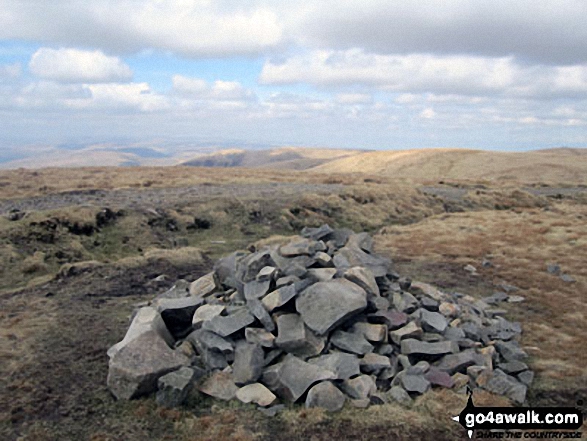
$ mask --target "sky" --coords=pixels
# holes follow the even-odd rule
[[[263,1],[257,0],[0,0],[0,156],[13,157],[35,145],[73,145],[104,142],[132,143],[159,140],[164,143],[204,143],[228,145],[288,145],[375,149],[449,147],[512,150],[587,146],[587,3],[583,0],[470,0],[380,0]]]

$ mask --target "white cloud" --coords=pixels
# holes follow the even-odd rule
[[[148,0],[139,2],[134,0],[94,0],[90,2],[77,2],[66,0],[53,0],[49,2],[32,2],[17,0],[4,0],[0,5],[0,38],[42,41],[69,46],[99,47],[110,52],[123,53],[139,51],[145,49],[158,49],[190,56],[221,56],[241,54],[257,54],[278,44],[282,37],[282,28],[274,11],[254,2],[235,2],[227,0]]]
[[[56,49],[46,48],[40,48],[32,55],[29,65],[31,72],[40,78],[68,83],[101,83],[131,80],[133,73],[129,66],[122,62],[119,58],[108,56],[99,50],[89,51],[67,48]]]
[[[170,105],[168,99],[164,96],[153,92],[150,88],[148,83],[130,83],[126,84],[108,83],[106,84],[91,84],[87,86],[92,94],[92,100],[86,105],[91,108],[108,108],[133,109],[148,112],[168,109]]]
[[[583,95],[587,94],[587,65],[563,67],[537,66],[527,66],[516,63],[512,57],[493,58],[469,56],[448,56],[427,54],[385,55],[368,54],[358,48],[344,51],[319,50],[291,57],[282,63],[265,62],[259,80],[265,84],[280,84],[307,83],[327,87],[361,84],[385,90],[407,94],[427,92],[438,95],[458,95],[540,97]],[[410,95],[403,95],[400,100],[408,99]]]
[[[20,63],[15,63],[11,64],[0,65],[0,79],[14,79],[20,77],[22,72],[22,67]]]
[[[373,98],[370,94],[360,93],[342,93],[336,95],[336,102],[340,104],[368,104],[373,102]]]
[[[200,100],[235,101],[245,101],[254,99],[253,92],[243,87],[239,82],[217,80],[210,84],[201,78],[186,77],[182,75],[174,75],[172,78],[173,89],[176,93],[185,97]]]
[[[433,108],[426,108],[420,112],[419,116],[424,119],[433,119],[435,116],[436,118],[436,113]]]

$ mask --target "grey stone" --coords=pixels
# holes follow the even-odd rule
[[[333,279],[338,271],[334,268],[310,268],[307,272],[308,277],[313,279],[313,280],[321,282],[325,282]]]
[[[334,229],[334,231],[323,238],[324,240],[332,241],[336,248],[341,248],[345,246],[350,236],[354,234],[354,232],[346,227],[341,229]]]
[[[158,302],[157,309],[166,325],[168,330],[174,337],[179,338],[183,337],[191,331],[193,317],[196,310],[203,302],[203,298],[193,297],[184,297],[186,298],[170,299],[162,299]]]
[[[516,295],[512,295],[508,297],[507,302],[510,303],[520,303],[525,301],[525,298],[522,296]]]
[[[354,408],[363,409],[364,409],[368,408],[371,403],[371,401],[368,397],[364,399],[349,399],[349,401]]]
[[[385,277],[391,262],[387,259],[382,257],[369,254],[358,247],[347,245],[339,250],[335,255],[333,259],[335,266],[340,269],[347,269],[353,267],[366,267],[372,272],[375,277]]]
[[[367,375],[360,375],[360,376],[350,379],[343,381],[340,386],[343,392],[345,392],[350,398],[357,399],[362,399],[369,398],[371,394],[376,392],[377,388],[375,383],[371,376]]]
[[[504,395],[519,405],[524,403],[527,390],[527,386],[519,382],[513,377],[506,374],[500,370],[497,369],[493,371],[493,375],[485,386],[485,389],[499,395]]]
[[[421,328],[414,322],[410,322],[402,328],[389,332],[389,337],[395,344],[400,345],[402,340],[410,338],[417,338],[421,337],[423,332]]]
[[[267,331],[272,332],[275,330],[275,324],[265,307],[261,301],[254,299],[250,299],[246,305],[250,312],[263,326]]]
[[[368,296],[380,297],[380,292],[374,276],[372,272],[368,269],[363,267],[352,267],[344,272],[344,278],[358,285],[365,290]]]
[[[301,315],[307,326],[319,335],[323,335],[330,331],[350,317],[362,311],[366,308],[367,304],[366,294],[364,290],[357,285],[349,281],[341,279],[337,279],[327,282],[319,282],[309,287],[296,297],[296,309]]]
[[[316,247],[317,241],[305,238],[299,238],[285,245],[282,245],[279,249],[279,253],[284,257],[294,257],[304,255],[311,256],[317,251]]]
[[[520,348],[517,342],[513,341],[506,342],[500,341],[495,342],[495,347],[501,356],[507,361],[514,361],[521,360],[527,358],[527,354]]]
[[[517,375],[518,380],[523,384],[527,386],[530,386],[534,378],[534,372],[529,370],[522,372]]]
[[[174,340],[161,316],[154,307],[143,307],[138,310],[133,319],[123,339],[108,350],[107,355],[112,357],[121,349],[133,340],[146,333],[153,332],[161,337],[169,346],[173,346]]]
[[[369,374],[376,374],[383,369],[391,367],[390,359],[385,356],[373,353],[367,353],[360,361],[360,367],[362,372]]]
[[[224,305],[214,304],[207,304],[199,306],[195,312],[192,321],[192,325],[194,329],[199,329],[202,325],[204,321],[210,320],[215,317],[221,315],[226,309]]]
[[[423,375],[427,373],[431,367],[429,363],[425,361],[420,361],[414,365],[411,366],[406,369],[406,374],[411,375]]]
[[[286,406],[282,404],[276,404],[278,405],[271,406],[267,408],[259,407],[258,410],[260,411],[265,415],[269,417],[273,417],[277,415],[280,412],[286,409]]]
[[[358,333],[345,332],[337,329],[332,335],[330,340],[332,344],[338,348],[358,355],[362,355],[373,351],[373,347],[365,338],[362,334]]]
[[[567,274],[562,274],[560,277],[561,280],[566,283],[574,283],[576,282],[575,278]]]
[[[237,390],[236,395],[237,399],[244,403],[250,403],[252,402],[260,406],[264,407],[269,406],[274,403],[277,397],[266,387],[260,383],[253,383],[244,386]]]
[[[281,288],[281,287],[293,284],[301,280],[298,277],[294,276],[283,276],[285,277],[281,277],[276,280],[276,288]]]
[[[474,341],[480,341],[481,339],[481,329],[475,324],[471,322],[465,322],[461,327],[461,328],[465,334],[466,337]]]
[[[260,282],[265,282],[273,280],[276,277],[277,273],[277,268],[276,268],[272,266],[264,266],[259,272],[256,277],[256,280]]]
[[[192,381],[195,376],[195,371],[191,368],[187,367],[183,367],[178,370],[167,374],[159,378],[158,383],[158,390],[156,396],[156,400],[159,405],[170,408],[177,407],[181,405],[185,400],[193,385]]]
[[[233,377],[235,384],[242,385],[256,382],[262,374],[264,363],[264,352],[260,345],[248,343],[244,341],[239,341],[236,346],[233,368]]]
[[[300,315],[298,314],[285,314],[278,317],[277,321],[278,329],[278,335],[275,341],[276,346],[290,353],[304,357],[307,357],[319,354],[325,346],[325,339],[315,335],[310,329],[306,327]]]
[[[429,311],[436,312],[438,311],[439,307],[439,302],[433,299],[426,296],[423,296],[421,300],[420,301],[422,308],[423,308]]]
[[[227,356],[219,352],[207,349],[203,349],[200,353],[201,360],[208,371],[220,370],[225,369],[228,365]]]
[[[332,352],[334,353],[324,355],[308,360],[309,363],[317,365],[334,373],[336,380],[345,380],[360,374],[360,362],[357,355],[339,352]]]
[[[436,342],[434,343],[422,342],[415,339],[405,339],[401,341],[401,350],[402,354],[407,355],[432,356],[442,355],[459,352],[458,346],[456,343],[449,341]]]
[[[362,233],[358,233],[350,235],[347,241],[347,246],[352,247],[356,247],[368,253],[372,253],[373,249],[373,239],[369,234],[365,232],[360,232]]]
[[[203,329],[212,331],[223,337],[228,336],[236,332],[241,330],[250,325],[255,321],[255,317],[248,312],[246,308],[242,308],[234,313],[227,316],[217,316],[210,320],[203,323],[202,327]]]
[[[474,350],[467,350],[454,354],[449,354],[444,356],[436,365],[439,370],[446,372],[452,375],[457,372],[464,373],[468,367],[477,364],[478,357]]]
[[[377,310],[386,311],[388,310],[390,306],[390,302],[387,298],[381,297],[376,297],[369,299],[369,304]]]
[[[186,339],[186,340],[192,343],[200,353],[207,349],[226,355],[233,354],[234,352],[234,343],[231,339],[224,338],[210,331],[200,329],[192,332]]]
[[[247,254],[241,251],[237,251],[217,261],[214,266],[214,272],[216,275],[219,283],[230,288],[237,288],[236,274],[237,264],[240,260],[246,256]]]
[[[236,395],[238,388],[234,382],[231,375],[225,372],[215,372],[199,385],[198,390],[205,394],[221,400],[228,401],[236,397]]]
[[[454,327],[450,326],[445,329],[445,330],[443,334],[445,338],[449,340],[458,342],[458,341],[466,338],[465,332],[460,328],[458,327]]]
[[[290,285],[284,286],[270,293],[263,298],[262,302],[265,308],[270,312],[279,307],[283,306],[297,295],[297,291],[294,284]]]
[[[561,273],[561,269],[559,265],[557,264],[548,264],[547,267],[547,271],[549,274],[558,275]]]
[[[401,376],[401,381],[402,385],[407,392],[412,393],[424,394],[430,387],[430,382],[425,379],[423,375],[408,375]]]
[[[381,311],[381,310],[374,313],[368,315],[368,320],[373,323],[381,324],[385,324],[389,330],[394,330],[400,328],[404,326],[408,323],[409,318],[407,314],[395,310]]]
[[[297,401],[312,385],[320,381],[334,379],[336,374],[319,366],[305,362],[294,356],[288,356],[281,364],[277,373],[277,385],[276,390],[279,395],[291,402]]]
[[[431,366],[427,373],[424,376],[426,380],[430,382],[432,386],[436,386],[435,385],[447,388],[452,388],[454,385],[454,381],[452,377],[447,373],[440,370],[436,366]]]
[[[245,338],[248,343],[254,343],[266,348],[273,348],[275,345],[275,336],[270,332],[265,329],[257,328],[251,328],[249,327],[245,329]]]
[[[245,300],[249,301],[255,299],[260,299],[264,297],[270,289],[271,283],[269,280],[264,281],[252,280],[244,284],[244,296]]]
[[[447,322],[443,315],[437,312],[433,312],[423,309],[422,310],[420,319],[423,330],[430,332],[439,333],[443,333],[447,327]]]
[[[333,233],[334,231],[328,224],[324,224],[319,227],[315,228],[305,227],[302,229],[301,234],[303,237],[311,239],[316,241],[321,239]]]
[[[388,391],[388,396],[395,401],[404,406],[410,406],[412,403],[412,399],[406,391],[400,386],[394,386]]]
[[[282,355],[286,352],[280,349],[273,349],[267,353],[265,357],[264,364],[265,367],[271,364],[276,360]]]
[[[396,309],[402,312],[409,314],[413,312],[418,308],[419,304],[417,299],[411,294],[407,292],[395,292],[393,295],[393,304]]]
[[[190,359],[178,351],[172,350],[156,331],[149,331],[131,340],[111,356],[109,363],[109,369],[107,383],[109,389],[117,399],[127,400],[154,392],[157,388],[157,382],[160,377],[190,363]]]
[[[394,352],[394,348],[391,344],[385,343],[385,344],[378,345],[380,346],[376,349],[377,354],[389,356],[393,354]]]
[[[203,298],[207,297],[213,293],[218,289],[218,286],[215,273],[211,272],[203,276],[191,283],[189,287],[189,291],[190,295],[199,298]]]
[[[505,363],[500,363],[497,367],[507,374],[514,375],[526,370],[528,370],[528,366],[524,363],[520,361],[516,360],[517,361],[513,361]]]
[[[320,251],[315,254],[314,257],[316,259],[316,263],[322,267],[331,267],[334,265],[333,262],[332,257],[328,254],[324,252]]]
[[[269,251],[263,250],[246,256],[236,263],[236,279],[242,283],[245,283],[255,279],[261,269],[267,266],[275,266]],[[237,290],[239,287],[237,283]]]
[[[319,407],[331,412],[336,412],[342,409],[344,406],[346,399],[345,395],[335,386],[329,381],[324,381],[313,386],[308,392],[305,404],[306,408]]]

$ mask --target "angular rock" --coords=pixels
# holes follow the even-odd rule
[[[324,224],[319,227],[315,228],[308,227],[304,227],[301,232],[301,236],[314,240],[319,240],[329,235],[335,231],[327,224]]]
[[[385,356],[373,353],[368,353],[361,359],[360,364],[361,371],[370,374],[375,374],[386,368],[390,368],[391,366],[390,359]]]
[[[265,329],[257,328],[251,328],[249,327],[245,329],[245,337],[247,342],[257,344],[263,347],[268,348],[273,348],[275,345],[275,336],[269,332]]]
[[[161,299],[158,303],[157,309],[171,334],[177,338],[182,338],[190,332],[192,327],[192,320],[195,312],[204,300],[198,297],[184,297],[186,298],[170,299]]]
[[[271,312],[275,309],[284,305],[292,299],[297,295],[297,291],[294,285],[287,285],[276,290],[272,292],[267,295],[262,299],[262,303],[267,310]]]
[[[513,375],[517,374],[526,370],[528,370],[528,366],[524,363],[520,361],[516,360],[517,361],[513,361],[505,363],[501,363],[497,365],[497,367],[507,374],[512,375]]]
[[[304,255],[311,256],[317,251],[316,247],[317,241],[305,238],[299,238],[285,245],[282,245],[279,249],[279,253],[284,257],[294,257]]]
[[[241,308],[236,312],[227,316],[217,316],[210,320],[203,323],[202,328],[214,332],[222,337],[226,337],[239,331],[250,325],[255,321],[255,317],[248,312],[246,308]]]
[[[435,386],[435,385],[447,388],[452,388],[454,385],[454,381],[452,377],[447,373],[440,370],[434,366],[431,366],[428,372],[424,376],[425,379],[430,382],[431,386]]]
[[[219,284],[232,288],[237,288],[236,274],[237,264],[240,260],[246,256],[246,253],[241,251],[237,251],[217,261],[214,266],[214,273],[216,274]]]
[[[357,355],[340,352],[335,352],[308,360],[308,362],[319,366],[334,373],[335,375],[335,380],[345,380],[360,374],[360,361]]]
[[[327,267],[331,267],[334,265],[332,259],[332,257],[328,254],[324,252],[320,251],[315,254],[314,257],[316,259],[316,263],[322,267],[326,268]]]
[[[257,282],[265,282],[273,280],[276,277],[277,273],[277,268],[276,268],[272,266],[267,266],[262,268],[259,272],[256,277]]]
[[[189,287],[189,291],[190,295],[194,297],[203,298],[207,297],[215,292],[218,288],[215,272],[211,272],[203,276],[191,283]]]
[[[422,308],[432,312],[438,312],[439,306],[439,302],[431,298],[425,296],[424,295],[420,301]]]
[[[376,324],[372,324],[361,322],[357,322],[352,327],[352,332],[362,334],[368,341],[375,342],[382,342],[386,341],[387,333],[387,326],[383,325]]]
[[[307,357],[319,354],[325,346],[325,339],[317,336],[308,328],[305,325],[299,314],[285,314],[278,317],[277,321],[278,329],[278,335],[274,342],[276,346],[290,353],[304,357]]]
[[[424,331],[436,333],[443,333],[447,327],[448,323],[443,315],[437,312],[431,312],[427,310],[423,309],[422,310],[420,318],[422,327]]]
[[[522,372],[517,375],[518,380],[523,384],[527,386],[529,386],[532,382],[534,378],[534,372],[533,372],[529,370]]]
[[[422,375],[405,375],[401,377],[401,381],[402,385],[407,392],[412,393],[424,394],[430,387],[430,382]]]
[[[297,296],[296,301],[296,308],[302,317],[307,326],[319,335],[323,335],[330,331],[350,317],[364,310],[367,306],[366,292],[357,285],[349,281],[342,279],[335,279],[327,282],[319,282],[309,287]]]
[[[373,347],[365,338],[362,334],[358,333],[345,332],[337,329],[331,336],[331,343],[338,348],[351,353],[359,355],[366,354],[373,351]]]
[[[314,384],[320,381],[334,379],[335,374],[330,371],[313,364],[308,363],[294,356],[288,356],[281,364],[276,375],[277,379],[277,383],[276,390],[279,395],[291,402],[295,402]]]
[[[371,394],[375,393],[377,389],[374,380],[368,375],[360,375],[358,377],[346,380],[342,382],[340,386],[342,391],[346,393],[350,398],[357,399],[362,399],[369,398]]]
[[[519,347],[518,343],[514,341],[506,342],[500,341],[495,342],[495,347],[501,356],[507,361],[516,361],[521,360],[527,358],[527,354]]]
[[[441,302],[439,306],[439,312],[445,316],[446,317],[452,318],[457,317],[460,312],[460,308],[457,304],[449,302]]]
[[[274,405],[267,408],[259,407],[258,410],[262,412],[265,415],[269,417],[273,417],[277,415],[280,412],[286,409],[286,406],[282,404],[276,404],[278,405]]]
[[[468,350],[457,353],[445,355],[436,365],[439,370],[447,373],[451,375],[457,372],[465,373],[467,368],[468,367],[477,364],[478,357],[474,350]]]
[[[406,391],[400,386],[394,386],[388,391],[388,396],[395,401],[404,406],[408,406],[412,404],[412,399]]]
[[[183,367],[178,370],[167,374],[159,378],[158,383],[158,390],[156,396],[156,400],[159,405],[170,408],[177,407],[181,405],[185,400],[193,385],[193,380],[195,376],[195,371],[191,368],[187,367]]]
[[[410,288],[419,291],[428,297],[429,297],[438,302],[444,301],[448,296],[437,288],[429,284],[422,282],[416,281],[412,281]]]
[[[215,317],[221,315],[225,309],[225,305],[218,305],[206,304],[201,306],[196,310],[192,320],[192,325],[194,329],[199,329],[205,321],[210,320]]]
[[[393,304],[397,310],[409,314],[413,312],[418,308],[419,304],[417,299],[411,294],[407,292],[395,292],[393,295]]]
[[[157,388],[157,382],[160,377],[185,365],[189,364],[189,359],[179,351],[172,350],[162,338],[154,331],[148,331],[127,343],[111,356],[109,363],[109,369],[107,381],[108,387],[116,398],[127,400],[154,392]]]
[[[284,286],[290,285],[300,281],[299,277],[293,276],[283,276],[285,277],[281,277],[276,280],[276,288],[278,289]]]
[[[246,304],[249,311],[263,326],[267,331],[272,332],[275,330],[275,324],[262,302],[256,299],[251,299]]]
[[[233,379],[236,385],[243,385],[255,382],[258,380],[262,373],[264,365],[264,352],[260,345],[248,343],[241,340],[236,345],[234,362],[232,367],[233,369]]]
[[[504,395],[519,405],[524,403],[527,390],[527,386],[519,382],[513,377],[506,374],[497,368],[493,373],[493,375],[485,386],[485,389],[496,394]]]
[[[358,247],[347,245],[340,249],[333,258],[335,266],[340,269],[347,269],[353,267],[366,267],[372,272],[375,277],[385,277],[391,262],[387,259],[379,256],[369,254]]]
[[[226,355],[230,355],[234,353],[234,343],[231,339],[224,338],[210,331],[200,329],[191,333],[186,339],[188,341],[192,343],[199,353],[209,350]]]
[[[277,397],[268,389],[264,385],[260,383],[254,383],[241,387],[236,393],[236,398],[245,403],[250,403],[252,402],[260,406],[265,407],[270,405],[274,403]]]
[[[334,268],[310,268],[307,272],[308,277],[316,281],[325,282],[333,279],[338,271]]]
[[[336,412],[342,409],[344,406],[346,399],[345,395],[335,386],[329,381],[324,381],[313,386],[308,392],[305,404],[306,408],[319,407],[331,412]]]
[[[121,349],[133,340],[146,333],[153,332],[161,337],[169,346],[173,346],[174,340],[161,316],[154,307],[142,307],[135,315],[123,340],[114,345],[108,350],[107,355],[111,358]]]
[[[216,372],[209,377],[199,386],[198,390],[205,394],[221,400],[228,401],[235,398],[238,388],[234,382],[231,375],[225,372]]]
[[[373,323],[381,324],[385,324],[389,330],[394,330],[400,328],[404,326],[408,323],[409,318],[407,314],[394,310],[387,311],[378,311],[374,313],[368,315],[368,320]]]
[[[263,298],[268,292],[272,283],[268,280],[264,281],[252,280],[244,284],[244,289],[243,293],[246,301]]]
[[[409,367],[405,370],[407,375],[423,375],[427,373],[431,367],[429,363],[425,361],[420,361],[414,365]]]
[[[395,344],[400,345],[402,340],[407,339],[420,338],[423,333],[422,329],[414,322],[410,322],[402,328],[389,332],[389,337]]]
[[[407,355],[430,356],[436,356],[459,352],[458,346],[455,342],[447,341],[437,342],[433,343],[423,342],[413,339],[405,339],[401,341],[401,350],[402,354]]]
[[[368,296],[373,296],[380,297],[380,292],[374,276],[372,272],[368,269],[363,267],[352,267],[345,271],[343,276],[348,280],[358,285],[365,290]]]

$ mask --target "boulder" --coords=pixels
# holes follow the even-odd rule
[[[253,383],[244,386],[237,390],[236,394],[236,398],[245,403],[251,403],[251,402],[263,407],[269,406],[274,403],[277,397],[268,389],[263,384],[259,383]]]
[[[359,355],[366,354],[373,351],[374,347],[368,342],[362,334],[353,332],[345,332],[337,329],[331,336],[331,343],[338,348],[351,353]]]
[[[358,285],[365,290],[368,296],[380,296],[380,292],[374,276],[372,272],[368,269],[363,267],[352,267],[344,272],[344,278]]]
[[[158,302],[157,311],[159,312],[171,334],[176,338],[180,338],[184,337],[191,332],[193,316],[196,310],[202,304],[204,300],[198,297],[186,297],[175,299],[162,299]]]
[[[260,345],[248,343],[241,340],[236,345],[233,367],[233,379],[236,385],[243,385],[255,382],[258,380],[262,373],[264,365],[264,352]]]
[[[248,312],[246,308],[241,308],[236,312],[227,316],[217,316],[203,323],[202,328],[214,332],[222,337],[226,337],[239,331],[250,325],[255,321],[255,317]]]
[[[249,301],[255,299],[260,299],[264,297],[268,292],[271,286],[271,281],[267,280],[260,281],[258,280],[252,280],[244,284],[243,292],[245,300]]]
[[[337,273],[337,270],[334,268],[311,268],[307,270],[307,276],[312,279],[321,282],[325,282],[333,279]]]
[[[308,363],[294,356],[289,356],[283,362],[279,368],[277,374],[277,383],[276,388],[278,395],[291,402],[295,402],[314,384],[320,381],[334,379],[336,375],[332,372],[316,365]]]
[[[448,341],[444,341],[432,343],[424,342],[414,339],[406,339],[401,341],[401,353],[405,355],[426,356],[438,356],[453,353],[457,353],[459,349],[455,342]]]
[[[340,386],[343,392],[345,392],[350,398],[357,399],[362,399],[369,398],[371,394],[375,393],[377,389],[375,382],[371,376],[367,375],[360,375],[360,376],[350,379],[343,381]]]
[[[423,331],[416,323],[412,321],[403,327],[389,332],[389,337],[395,344],[400,345],[402,340],[407,339],[421,338]]]
[[[360,374],[360,360],[356,355],[340,352],[332,352],[334,353],[324,355],[308,360],[309,363],[317,365],[334,373],[335,375],[335,380],[345,380]]]
[[[432,312],[425,309],[422,309],[420,317],[421,325],[423,330],[428,332],[439,333],[443,333],[447,327],[448,323],[443,315],[437,312]]]
[[[368,315],[368,320],[373,323],[380,324],[385,324],[389,330],[395,330],[404,326],[408,323],[409,319],[408,315],[402,312],[395,310],[381,311],[381,310],[374,313]]]
[[[284,305],[291,300],[297,295],[297,291],[294,284],[290,285],[284,286],[268,294],[262,299],[262,303],[267,310],[271,312],[275,309]]]
[[[412,393],[422,394],[426,392],[430,387],[430,382],[422,375],[403,375],[401,378],[401,382],[403,387],[407,392]]]
[[[180,406],[185,400],[193,385],[193,381],[195,377],[196,373],[191,367],[183,367],[175,371],[167,374],[159,378],[158,383],[158,390],[156,396],[156,401],[160,406],[171,408]]]
[[[360,367],[361,371],[370,374],[375,374],[386,368],[390,368],[391,366],[389,357],[373,353],[368,353],[361,359],[360,363]]]
[[[327,224],[323,224],[322,226],[315,228],[308,227],[304,227],[301,232],[301,235],[306,238],[311,239],[316,241],[322,239],[327,236],[333,233],[335,231]]]
[[[363,322],[356,322],[352,327],[352,332],[362,334],[368,341],[373,342],[382,342],[387,341],[387,326],[379,324],[371,324]]]
[[[262,302],[256,299],[252,299],[247,302],[247,307],[249,311],[263,326],[267,331],[272,332],[275,330],[275,324]]]
[[[193,317],[192,321],[192,325],[194,329],[199,329],[205,321],[210,320],[215,317],[221,315],[225,309],[225,305],[220,305],[206,304],[197,308]]]
[[[314,334],[304,323],[299,314],[285,314],[278,317],[277,321],[278,329],[278,335],[274,342],[276,346],[290,353],[303,357],[307,357],[319,354],[325,346],[325,339]]]
[[[234,342],[230,339],[221,337],[213,332],[202,329],[194,331],[185,339],[192,343],[199,353],[203,353],[205,350],[209,350],[226,355],[232,355],[234,352]]]
[[[473,349],[446,355],[435,365],[441,371],[452,375],[457,372],[465,373],[467,368],[468,367],[477,364],[479,357]]]
[[[218,288],[215,272],[211,272],[201,277],[190,284],[189,289],[189,294],[194,297],[201,298],[205,298],[214,293]]]
[[[149,331],[128,342],[112,355],[109,362],[109,369],[107,383],[109,389],[117,399],[128,400],[152,393],[157,390],[157,382],[160,377],[190,363],[189,359],[179,351],[172,350],[156,331]]]
[[[514,341],[506,342],[502,341],[498,341],[495,343],[495,347],[503,359],[507,361],[518,361],[527,358],[527,354],[520,348],[518,343]]]
[[[239,388],[235,384],[231,375],[225,372],[216,372],[210,376],[199,386],[198,390],[205,394],[221,400],[228,401],[234,398]]]
[[[263,347],[268,348],[273,348],[275,345],[275,336],[269,332],[265,329],[257,328],[251,328],[249,327],[245,329],[245,337],[247,342],[257,344]]]
[[[312,285],[299,294],[296,300],[296,308],[302,317],[307,326],[319,335],[323,335],[329,332],[341,323],[356,314],[363,311],[367,306],[366,292],[357,285],[347,280],[341,279],[335,279],[327,282],[319,282]]]
[[[308,392],[305,404],[306,408],[319,407],[331,412],[336,412],[342,409],[344,406],[346,399],[345,395],[330,381],[324,381],[313,386]]]
[[[404,406],[410,406],[412,403],[412,399],[406,391],[400,386],[393,386],[387,394],[391,399],[395,401]]]
[[[257,282],[265,282],[274,280],[274,279],[277,275],[278,271],[276,267],[270,266],[264,266],[259,272],[256,277]]]

